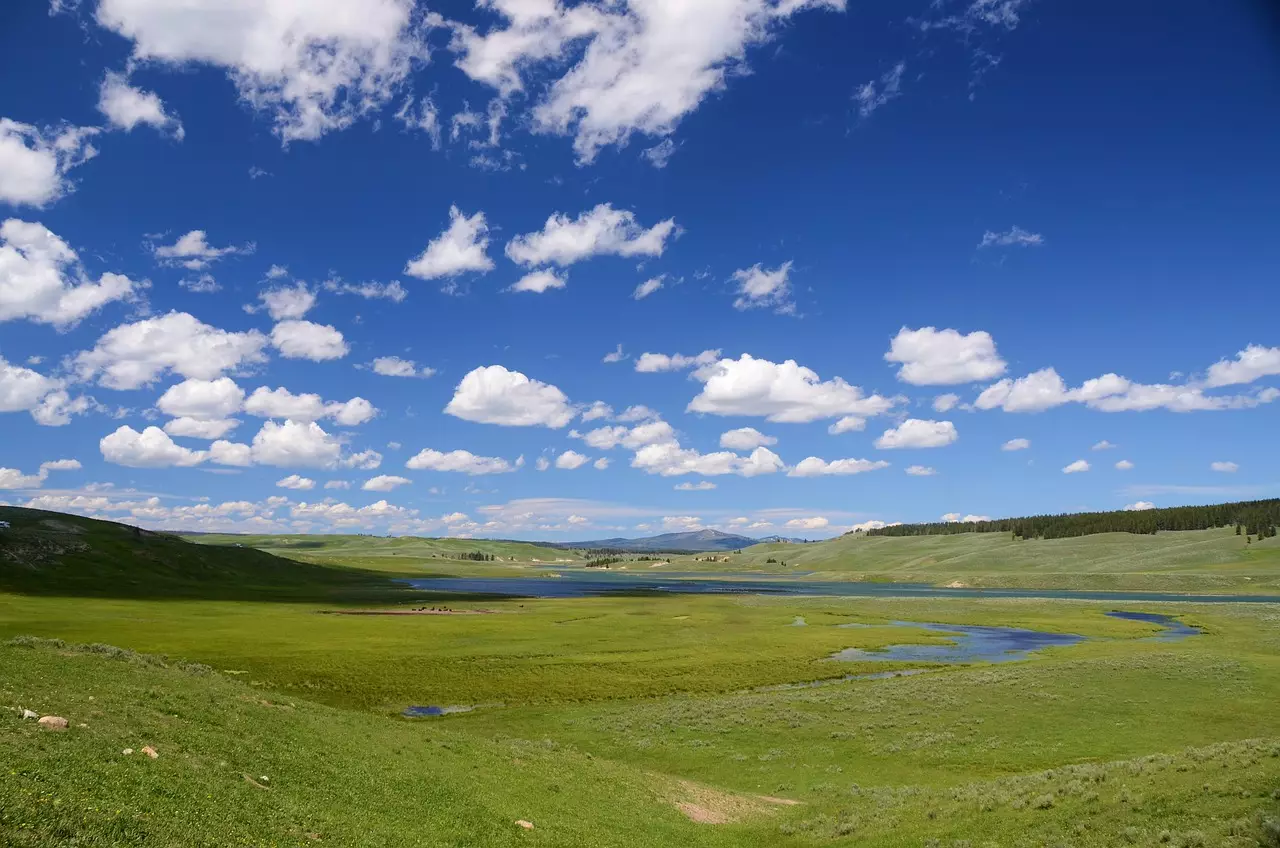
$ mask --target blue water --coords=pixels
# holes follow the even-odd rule
[[[1150,613],[1119,611],[1112,611],[1105,614],[1110,617],[1156,624],[1163,628],[1158,634],[1148,638],[1158,641],[1177,641],[1192,636],[1199,635],[1203,632],[1198,628],[1186,624],[1168,615]]]
[[[777,579],[746,580],[742,579],[677,578],[671,576],[628,573],[590,574],[567,571],[558,578],[537,577],[491,578],[484,577],[411,579],[403,581],[417,589],[452,594],[479,594],[514,597],[572,598],[623,593],[650,592],[680,594],[755,594],[870,597],[1006,598],[1110,601],[1122,603],[1168,602],[1223,603],[1280,603],[1280,596],[1158,593],[1150,592],[951,588],[914,583],[829,582]]]
[[[431,705],[427,706],[411,706],[402,711],[402,715],[409,717],[437,717],[457,713],[463,713],[472,711],[475,708],[471,706],[440,706]]]
[[[905,644],[891,645],[879,650],[845,649],[833,655],[829,659],[844,661],[864,661],[868,660],[947,664],[982,662],[995,663],[1022,660],[1045,648],[1072,646],[1087,638],[1076,634],[1057,633],[1010,627],[892,621],[889,626],[920,629],[946,634],[951,642],[942,644]],[[1111,617],[1156,624],[1162,628],[1156,635],[1146,638],[1156,641],[1176,641],[1200,634],[1200,629],[1185,624],[1168,615],[1140,612],[1112,611],[1104,614]]]
[[[884,661],[942,663],[1001,662],[1024,659],[1029,655],[1044,648],[1070,646],[1083,641],[1085,637],[1079,635],[1047,632],[1008,627],[963,625],[893,621],[892,626],[920,629],[947,634],[954,641],[942,644],[909,644],[891,645],[880,650],[870,651],[854,648],[845,649],[833,655],[831,659],[849,661],[877,660]]]

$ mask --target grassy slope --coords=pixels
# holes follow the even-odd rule
[[[187,537],[190,541],[211,546],[238,545],[305,562],[421,577],[442,574],[454,576],[512,576],[524,573],[531,567],[559,564],[572,565],[584,561],[578,553],[521,542],[442,538],[317,535],[199,535]],[[494,562],[478,562],[459,558],[466,554],[477,552],[494,555]]]
[[[170,534],[147,532],[113,522],[37,510],[0,506],[0,519],[11,523],[11,529],[0,532],[0,590],[46,595],[76,595],[106,597],[240,598],[311,600],[385,593],[395,587],[382,576],[339,568],[300,563],[249,548],[228,548],[193,544]]]
[[[1230,529],[1160,533],[1153,536],[1116,533],[1055,540],[1012,540],[1008,535],[995,533],[910,537],[843,536],[822,543],[756,545],[732,556],[729,563],[698,563],[691,557],[678,558],[669,566],[672,570],[789,572],[815,571],[814,579],[862,579],[946,583],[957,579],[970,585],[1185,591],[1275,592],[1280,586],[1280,538],[1247,544]]]
[[[231,845],[448,846],[767,845],[747,829],[696,829],[663,797],[676,791],[673,780],[538,743],[486,740],[439,725],[428,726],[278,698],[233,680],[49,650],[0,646],[0,699],[64,715],[74,723],[67,733],[48,733],[9,714],[0,723],[0,843],[7,847],[130,845],[221,848]],[[139,751],[146,744],[160,751],[159,759],[121,755],[125,747]],[[533,820],[537,829],[526,833],[514,824],[517,819]]]

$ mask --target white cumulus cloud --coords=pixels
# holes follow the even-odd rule
[[[448,452],[442,452],[431,449],[424,449],[407,461],[406,467],[412,470],[426,470],[463,473],[471,475],[481,475],[514,471],[515,467],[503,458],[478,456],[466,450],[456,450]]]
[[[788,472],[788,476],[793,477],[842,476],[864,473],[888,467],[889,463],[885,461],[874,461],[863,459],[837,459],[829,462],[818,457],[810,456],[799,462]]]
[[[125,38],[132,46],[131,61],[178,68],[204,64],[225,72],[236,88],[241,102],[269,116],[282,142],[319,139],[324,133],[345,128],[357,119],[387,105],[409,75],[413,62],[427,55],[410,0],[370,0],[356,4],[335,0],[318,0],[303,3],[281,0],[228,4],[219,0],[193,0],[175,6],[166,0],[100,0],[93,16],[99,25]]]
[[[932,403],[932,408],[938,412],[947,412],[959,405],[960,401],[959,396],[953,393],[947,393],[935,397]]]
[[[124,74],[107,71],[99,90],[98,108],[112,126],[129,132],[139,125],[147,125],[181,140],[184,136],[183,126],[176,116],[167,111],[158,95],[131,85]]]
[[[401,377],[421,377],[425,378],[433,376],[436,372],[433,368],[426,366],[419,368],[413,360],[408,360],[395,356],[376,357],[370,366],[374,373],[384,376]]]
[[[616,210],[607,202],[580,214],[575,220],[557,212],[549,217],[541,231],[516,236],[506,245],[505,252],[510,259],[524,266],[540,266],[555,264],[564,267],[595,256],[609,255],[625,257],[662,255],[668,238],[678,231],[674,219],[664,220],[647,229],[639,224],[634,213],[628,210]]]
[[[105,387],[123,390],[140,388],[153,382],[168,370],[189,378],[212,379],[232,370],[264,362],[266,358],[263,351],[268,339],[256,330],[237,334],[207,325],[185,312],[171,312],[165,315],[119,326],[103,335],[92,350],[80,353],[74,359],[74,366],[79,377],[84,380],[95,379]]]
[[[777,363],[743,354],[738,360],[724,359],[696,370],[693,376],[704,383],[703,389],[688,405],[688,411],[719,415],[761,416],[773,422],[800,423],[849,415],[863,417],[879,415],[893,408],[895,401],[878,395],[865,396],[860,388],[850,385],[840,378],[822,381],[816,373],[792,360]]]
[[[189,270],[201,270],[225,256],[241,253],[250,253],[254,250],[252,245],[217,248],[208,244],[206,231],[197,229],[188,232],[182,236],[172,245],[159,245],[153,247],[153,254],[161,264],[180,266]]]
[[[915,419],[907,419],[895,428],[888,429],[875,442],[876,447],[882,449],[921,448],[935,448],[947,446],[955,442],[959,436],[953,422]]]
[[[720,437],[719,442],[720,446],[732,450],[749,450],[762,446],[771,446],[777,443],[777,438],[766,435],[751,427],[745,427],[724,432]]]
[[[794,312],[795,306],[791,298],[791,287],[789,277],[794,262],[788,261],[769,271],[758,263],[749,268],[736,270],[731,278],[737,285],[737,296],[734,302],[734,308],[741,310],[760,308],[774,308],[778,313],[789,314]]]
[[[570,423],[577,414],[564,395],[557,387],[534,380],[519,372],[509,370],[499,365],[476,368],[463,377],[445,410],[447,414],[469,421],[507,426],[543,426],[558,429]]]
[[[680,354],[665,354],[645,352],[635,361],[635,368],[636,372],[651,373],[682,370],[690,368],[707,366],[717,361],[722,351],[718,349],[704,351],[694,356],[688,356]]]
[[[990,380],[1001,375],[1006,371],[1006,364],[997,353],[995,343],[989,333],[981,330],[962,335],[958,330],[929,327],[913,330],[903,327],[891,342],[890,350],[884,355],[887,362],[902,364],[897,373],[898,379],[913,385],[950,385]]]
[[[573,470],[581,467],[590,461],[589,457],[576,452],[572,450],[566,450],[556,458],[554,464],[556,468],[564,470]]]
[[[208,457],[207,452],[191,450],[178,445],[159,427],[150,426],[139,432],[128,426],[122,426],[100,440],[101,454],[106,461],[124,466],[143,468],[157,468],[179,466],[193,466],[204,462]]]
[[[541,269],[526,274],[509,288],[513,292],[544,293],[549,290],[566,288],[567,283],[567,274],[563,272],[558,273],[550,269]]]
[[[88,140],[100,131],[94,128],[66,126],[56,130],[40,128],[0,117],[0,202],[42,208],[69,193],[73,187],[66,175],[69,170],[96,156],[98,151]]]
[[[245,394],[243,389],[230,377],[221,377],[213,380],[190,378],[167,389],[156,402],[157,409],[169,416],[202,420],[224,419],[240,411],[243,405]]]
[[[164,432],[172,436],[211,440],[221,439],[238,426],[240,422],[235,419],[206,419],[187,417],[179,417],[166,422],[163,427]]]
[[[1239,464],[1229,461],[1216,461],[1211,463],[1211,470],[1222,473],[1233,473],[1239,470]]]
[[[341,443],[314,422],[301,422],[289,420],[282,422],[267,420],[254,438],[251,447],[253,461],[257,464],[281,467],[332,467],[339,459],[342,448]]]
[[[309,490],[314,488],[315,484],[315,480],[295,474],[292,474],[277,481],[275,485],[280,488],[296,490]]]
[[[402,486],[411,484],[412,481],[405,477],[392,475],[378,475],[366,481],[361,488],[366,491],[388,492]]]
[[[1066,466],[1062,469],[1063,473],[1068,474],[1087,472],[1091,468],[1090,463],[1085,460],[1081,459],[1073,462]]]
[[[603,4],[499,3],[494,8],[504,18],[503,23],[482,30],[456,23],[451,48],[459,54],[457,64],[471,79],[488,84],[507,97],[525,90],[528,82],[538,94],[531,113],[534,131],[572,136],[579,161],[591,162],[602,147],[626,144],[634,133],[665,139],[685,116],[747,68],[747,49],[768,41],[795,13],[809,9],[844,10],[844,0],[727,0],[711,3],[649,4],[635,1]],[[549,70],[552,82],[543,85]]]
[[[90,314],[111,302],[132,299],[145,283],[140,284],[122,275],[108,272],[95,281],[84,272],[77,255],[65,241],[41,224],[11,218],[0,224],[0,322],[22,319],[55,326],[60,329],[72,327]]]
[[[275,321],[303,318],[316,304],[316,296],[303,282],[299,281],[292,286],[285,286],[266,290],[259,294],[259,299],[271,318]],[[246,306],[247,311],[256,311],[257,307]]]
[[[1207,386],[1212,387],[1250,383],[1262,377],[1280,375],[1280,347],[1269,348],[1257,345],[1250,345],[1238,352],[1234,360],[1221,360],[1208,368],[1206,382]]]
[[[276,323],[271,334],[271,343],[285,358],[323,361],[342,358],[349,352],[349,347],[340,331],[329,325],[323,325],[303,320],[287,320]]]
[[[422,279],[436,279],[456,276],[470,272],[483,273],[493,270],[494,264],[486,252],[489,244],[488,229],[484,212],[479,212],[469,217],[462,213],[455,205],[449,209],[450,223],[447,229],[439,236],[431,241],[420,255],[406,264],[404,273]]]
[[[83,467],[79,461],[72,459],[62,459],[42,463],[35,474],[25,474],[17,469],[0,467],[0,490],[11,489],[27,489],[40,488],[47,479],[50,471],[67,471],[78,470]]]

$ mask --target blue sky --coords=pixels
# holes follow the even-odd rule
[[[845,5],[841,0],[723,0],[681,8],[644,0],[609,5],[528,0],[413,5],[407,0],[245,4],[127,0],[23,2],[8,10],[0,48],[0,429],[0,499],[162,527],[254,531],[363,532],[571,539],[705,527],[816,538],[878,523],[1207,502],[1280,495],[1280,350],[1272,301],[1279,265],[1280,40],[1259,4],[1128,3],[993,0]]]

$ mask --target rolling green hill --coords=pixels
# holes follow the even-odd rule
[[[213,548],[232,546],[256,549],[279,557],[332,567],[375,572],[381,575],[425,577],[435,575],[464,576],[472,575],[495,576],[527,575],[530,568],[582,565],[585,561],[579,553],[525,542],[477,539],[369,536],[365,535],[202,535],[186,536],[189,541]],[[493,558],[488,561],[478,561],[478,555]]]
[[[1273,592],[1280,587],[1280,538],[1249,542],[1226,527],[1218,530],[1162,532],[1150,535],[1111,533],[1056,539],[1017,539],[1003,533],[971,533],[931,536],[868,536],[856,533],[817,543],[799,544],[777,543],[758,545],[728,556],[728,562],[705,562],[693,557],[674,558],[671,570],[778,573],[815,572],[810,579],[851,579],[943,584],[957,581],[971,586],[1057,588],[1115,588],[1184,591],[1242,591]]]
[[[353,555],[361,557],[390,557],[433,558],[466,562],[466,554],[481,553],[494,556],[496,562],[546,564],[581,561],[581,557],[575,552],[526,542],[498,540],[450,538],[390,537],[364,535],[237,535],[202,534],[185,536],[190,541],[213,546],[242,546],[284,554],[313,557],[341,557]]]
[[[27,594],[145,598],[154,597],[283,600],[321,599],[386,593],[396,588],[383,575],[300,562],[248,547],[222,547],[195,544],[172,534],[151,532],[118,523],[53,512],[0,506],[0,519],[11,526],[0,531],[0,590]]]

